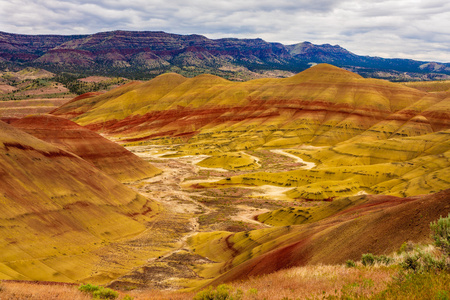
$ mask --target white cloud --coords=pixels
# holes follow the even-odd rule
[[[271,42],[281,42],[287,44],[298,43],[306,40],[318,44],[323,43],[338,44],[359,55],[377,55],[387,57],[397,57],[450,62],[450,28],[447,23],[450,18],[450,3],[446,0],[309,0],[216,0],[100,0],[95,2],[88,0],[0,0],[0,27],[2,31],[29,34],[83,34],[109,30],[160,30],[173,33],[186,34],[202,34],[212,38],[232,37],[247,38],[259,37]]]

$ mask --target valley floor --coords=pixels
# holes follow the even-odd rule
[[[138,267],[110,283],[110,287],[123,290],[139,288],[144,289],[151,289],[174,290],[195,286],[204,279],[200,277],[194,269],[194,265],[210,264],[215,262],[193,252],[187,244],[187,239],[200,232],[223,231],[236,232],[271,227],[255,220],[256,215],[287,206],[300,205],[291,201],[280,201],[283,196],[285,189],[271,186],[254,188],[196,189],[190,187],[198,182],[215,181],[235,175],[250,172],[198,167],[196,163],[205,158],[205,156],[189,156],[165,158],[166,149],[160,146],[140,146],[127,148],[164,172],[155,177],[127,184],[132,188],[147,197],[158,202],[162,207],[161,212],[153,218],[147,229],[140,237],[133,239],[145,241],[148,248],[150,243],[155,251],[155,256],[149,258],[146,264]],[[299,163],[283,153],[277,156],[284,166],[298,167]],[[275,163],[263,161],[263,168],[276,169],[279,162]],[[320,204],[307,202],[307,206]],[[115,248],[123,246],[119,242]],[[251,155],[259,155],[253,151]]]

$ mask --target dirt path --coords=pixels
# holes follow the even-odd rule
[[[281,149],[276,149],[278,150],[270,150],[271,152],[283,155],[290,157],[294,159],[298,162],[303,164],[306,165],[300,168],[307,169],[311,169],[315,167],[316,165],[315,163],[311,162],[307,162],[297,156],[287,152],[286,151]]]
[[[253,159],[255,164],[259,166],[257,167],[261,167],[261,162],[260,158],[256,157],[257,156],[250,155],[250,154],[243,151],[240,152],[243,154],[249,156]]]
[[[232,220],[239,221],[260,225],[263,223],[259,223],[261,222],[255,220],[255,216],[271,211],[268,209],[260,209],[253,207],[252,207],[245,205],[238,205],[236,206],[239,210],[238,214],[235,215],[230,217]],[[270,225],[264,224],[265,227],[271,227]]]
[[[292,198],[287,197],[285,193],[293,188],[291,187],[282,187],[270,185],[263,185],[259,186],[251,187],[246,187],[255,191],[253,195],[255,197],[257,197],[267,199],[273,199],[287,201],[292,201]]]

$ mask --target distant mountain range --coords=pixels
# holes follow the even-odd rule
[[[167,71],[176,72],[186,76],[193,76],[206,72],[232,79],[248,79],[271,71],[272,76],[284,77],[304,70],[316,63],[328,63],[351,70],[367,77],[387,78],[391,80],[444,79],[450,78],[450,63],[442,63],[419,61],[408,59],[390,59],[357,55],[337,45],[317,45],[307,42],[291,45],[267,42],[261,39],[241,39],[231,38],[212,40],[200,35],[181,35],[162,32],[145,32],[114,31],[85,35],[23,35],[0,32],[0,69],[12,69],[30,66],[43,68],[53,72],[68,72],[95,75],[114,75],[137,79],[150,78]]]

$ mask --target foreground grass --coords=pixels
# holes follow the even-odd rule
[[[374,299],[440,299],[438,300],[450,299],[450,274],[445,272],[436,273],[433,272],[429,273],[413,273],[399,276],[396,280],[392,281],[385,290],[375,296]]]
[[[362,286],[367,282],[371,282],[370,286],[363,288],[362,293],[367,296],[377,292],[381,292],[391,280],[392,276],[397,271],[393,268],[384,267],[374,268],[347,268],[343,266],[306,266],[277,272],[272,274],[251,279],[247,281],[228,284],[231,294],[242,289],[242,299],[298,299],[315,298],[334,294],[349,284],[356,283]],[[0,299],[92,299],[89,294],[78,290],[78,286],[64,285],[45,285],[37,283],[23,282],[11,282],[5,281],[1,283]],[[165,299],[182,300],[193,299],[196,293],[162,291],[134,290],[125,293],[134,299]],[[121,292],[117,299],[123,299],[126,295]]]
[[[221,288],[235,298],[224,298],[222,299],[247,300],[263,299],[272,300],[323,299],[440,299],[450,299],[450,274],[446,272],[412,273],[406,273],[399,269],[398,265],[390,266],[378,266],[366,267],[360,266],[349,268],[342,265],[320,265],[294,268],[263,276],[251,278],[247,281],[230,283]],[[16,282],[2,281],[0,285],[0,299],[68,299],[92,299],[92,295],[79,290],[79,285],[49,285],[44,283]],[[134,291],[120,292],[117,299],[133,299],[137,300],[152,299],[190,300],[195,298],[196,293],[167,291],[135,290]],[[216,299],[214,298],[198,298],[199,293],[195,299]],[[218,289],[210,289],[214,294]]]

